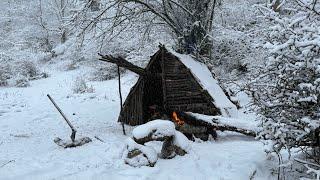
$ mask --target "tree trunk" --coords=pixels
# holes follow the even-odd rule
[[[199,55],[204,56],[211,57],[211,53],[213,45],[212,39],[210,37],[207,33],[203,26],[199,23],[200,24],[194,24],[188,31],[181,40],[179,45],[181,49],[180,51],[183,53]]]

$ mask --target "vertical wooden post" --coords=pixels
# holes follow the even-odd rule
[[[165,65],[164,61],[165,59],[164,55],[165,57],[164,47],[160,47],[161,49],[161,61],[162,77],[162,81],[163,97],[163,106],[165,111],[167,111],[167,104],[166,89],[165,73]]]
[[[121,119],[122,115],[122,113],[121,115],[123,108],[122,96],[121,89],[121,80],[120,69],[119,65],[117,65],[118,81],[118,86],[120,101],[120,109],[121,107],[120,111],[120,115],[119,115],[120,117],[122,126],[123,134],[126,135],[124,124],[122,117]]]

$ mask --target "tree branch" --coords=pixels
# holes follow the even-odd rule
[[[99,60],[115,64],[119,66],[120,67],[122,67],[131,71],[142,76],[146,75],[147,74],[144,68],[139,67],[129,62],[123,58],[121,57],[114,57],[110,55],[102,55],[100,54],[98,55],[102,57],[100,58],[99,59]]]

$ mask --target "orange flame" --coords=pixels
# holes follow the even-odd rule
[[[184,124],[184,121],[178,117],[177,113],[174,111],[172,115],[173,120],[180,126]]]

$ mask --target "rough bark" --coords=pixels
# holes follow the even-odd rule
[[[129,70],[143,76],[144,75],[146,75],[146,70],[133,64],[129,62],[123,58],[119,56],[120,57],[114,57],[110,55],[104,55],[98,54],[101,56],[99,60],[112,63]]]

